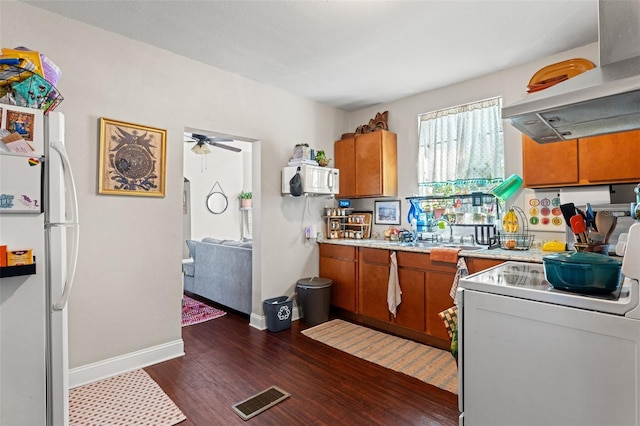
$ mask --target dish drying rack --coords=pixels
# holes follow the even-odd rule
[[[512,206],[511,209],[513,209],[518,220],[519,228],[518,233],[509,233],[504,231],[504,229],[500,229],[497,236],[497,242],[502,249],[509,250],[527,250],[532,247],[534,240],[534,234],[531,234],[529,230],[529,224],[526,216],[524,212],[520,207]]]

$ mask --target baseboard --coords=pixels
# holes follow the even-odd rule
[[[179,339],[171,342],[137,351],[115,357],[94,363],[70,369],[69,374],[69,387],[73,388],[91,383],[100,380],[145,367],[185,355],[183,339]]]
[[[259,330],[266,330],[266,319],[265,315],[259,315],[252,312],[250,316],[250,326],[251,326]],[[294,305],[292,316],[292,322],[300,319],[298,307]]]

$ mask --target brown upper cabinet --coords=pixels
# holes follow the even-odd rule
[[[334,145],[335,165],[340,171],[340,190],[339,197],[362,198],[388,196],[397,196],[398,191],[397,176],[397,134],[387,131],[382,130],[374,132],[359,134],[354,137],[336,141]]]
[[[524,185],[531,188],[622,183],[640,181],[640,168],[637,164],[637,159],[640,155],[640,131],[630,131],[625,132],[553,143],[539,144],[524,135],[522,140],[523,162],[523,175]]]
[[[564,185],[577,185],[579,180],[578,173],[578,144],[577,140],[541,144],[523,135],[522,149],[523,155],[523,179],[525,187],[539,187]]]
[[[635,182],[640,179],[640,166],[638,162],[640,155],[640,131],[625,132],[580,139],[578,140],[579,158],[579,167],[580,179],[596,184],[605,183]]]

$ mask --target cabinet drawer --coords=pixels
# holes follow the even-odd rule
[[[382,249],[360,248],[360,259],[365,262],[373,263],[377,263],[387,265],[390,263],[390,251]]]
[[[418,253],[398,251],[397,256],[398,266],[401,267],[412,268],[424,270],[430,265],[429,258],[429,254],[423,253]]]
[[[504,262],[503,260],[490,259],[476,258],[467,258],[466,260],[469,272],[471,274],[482,271],[489,268],[500,264]]]
[[[356,252],[357,248],[355,247],[337,245],[327,244],[320,244],[320,257],[329,257],[345,259],[352,260],[356,260]]]
[[[403,252],[397,252],[398,267],[413,268],[423,270],[448,273],[457,271],[457,264],[437,261],[431,261],[430,254],[424,253]]]

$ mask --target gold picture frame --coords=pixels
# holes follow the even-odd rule
[[[165,197],[166,167],[166,130],[104,118],[100,118],[100,137],[99,194]]]

